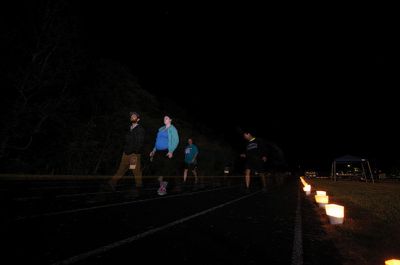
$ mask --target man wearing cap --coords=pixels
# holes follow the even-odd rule
[[[117,183],[124,175],[128,169],[131,169],[133,173],[135,178],[135,184],[137,193],[141,190],[142,186],[141,158],[141,154],[143,151],[145,130],[139,123],[140,117],[137,112],[130,112],[130,117],[131,125],[128,130],[125,137],[125,144],[121,160],[120,165],[116,173],[112,178],[109,183],[113,191],[115,191]]]

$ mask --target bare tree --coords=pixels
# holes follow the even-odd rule
[[[12,53],[13,63],[19,66],[11,67],[7,75],[9,81],[7,91],[12,96],[8,99],[12,101],[9,108],[5,110],[7,118],[3,120],[0,144],[0,158],[4,158],[9,150],[24,151],[30,147],[36,135],[40,133],[47,122],[67,100],[73,72],[73,66],[76,62],[76,55],[71,44],[74,32],[73,24],[65,11],[67,4],[63,1],[54,1],[48,0],[37,6],[32,12],[34,16],[29,21],[25,21],[24,25],[11,25],[10,29],[17,32],[9,35],[15,37],[9,41],[12,46]],[[23,38],[18,38],[18,31],[22,31],[26,33]],[[30,8],[25,5],[20,8]]]

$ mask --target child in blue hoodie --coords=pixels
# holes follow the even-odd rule
[[[174,171],[175,165],[174,153],[179,143],[179,136],[176,128],[171,124],[172,120],[167,114],[164,118],[164,125],[158,131],[156,139],[155,146],[149,156],[153,159],[153,164],[157,172],[160,176],[158,179],[160,184],[159,188],[157,192],[160,196],[167,194],[167,189],[168,182],[163,180],[165,176],[171,176],[176,169]]]

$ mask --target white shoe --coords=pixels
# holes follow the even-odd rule
[[[158,195],[163,196],[167,194],[168,193],[164,190],[159,190],[158,193]]]
[[[168,184],[168,182],[164,181],[162,182],[160,182],[160,186],[157,192],[158,194],[158,195],[162,196],[167,194],[166,188]]]

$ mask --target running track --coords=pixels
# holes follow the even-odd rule
[[[314,242],[323,232],[299,188],[297,179],[289,179],[282,185],[272,185],[267,193],[261,192],[256,181],[251,193],[245,193],[241,186],[242,178],[234,178],[229,185],[217,185],[213,179],[208,179],[203,187],[170,193],[164,197],[155,196],[155,185],[147,185],[143,196],[137,198],[130,188],[130,182],[122,183],[119,192],[110,192],[101,188],[101,183],[94,181],[69,181],[23,182],[3,181],[1,187],[6,216],[5,221],[7,246],[5,254],[9,257],[7,264],[155,264],[159,263],[186,264],[323,264],[341,264],[338,260],[329,257],[337,254],[330,241]]]

